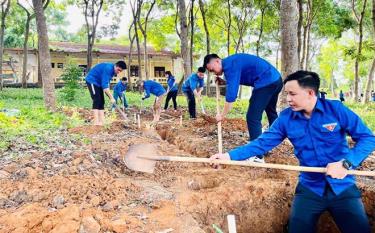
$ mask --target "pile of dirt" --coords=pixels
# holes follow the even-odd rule
[[[36,151],[31,156],[12,161],[0,158],[0,232],[163,232],[196,233],[213,232],[213,223],[227,232],[226,215],[235,214],[238,232],[284,232],[298,176],[297,172],[256,168],[228,166],[220,169],[213,169],[207,164],[199,164],[168,162],[157,162],[154,175],[131,171],[125,166],[123,159],[131,145],[147,143],[156,145],[155,153],[166,155],[207,157],[217,152],[217,123],[202,117],[192,121],[184,121],[182,126],[178,123],[179,117],[165,117],[154,127],[148,122],[152,120],[152,113],[146,111],[139,130],[136,121],[116,121],[105,127],[83,126],[70,129],[69,134],[84,134],[85,141],[71,139],[66,145],[51,145],[52,148]],[[223,139],[225,151],[246,143],[248,139],[246,122],[241,119],[229,119],[223,122]],[[363,200],[374,231],[375,227],[375,180],[371,178],[360,178],[358,184],[363,193]],[[293,155],[292,146],[286,141],[269,153],[265,158],[268,163],[299,164]],[[319,233],[338,232],[330,216],[324,215],[320,220]],[[375,169],[375,161],[369,160],[364,163],[365,169]],[[131,109],[126,113],[130,116],[139,110]]]

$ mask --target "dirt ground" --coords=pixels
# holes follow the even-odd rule
[[[254,232],[284,232],[295,187],[298,179],[298,173],[278,170],[256,168],[230,167],[215,169],[203,164],[194,164],[171,162],[158,162],[154,175],[131,171],[125,166],[123,159],[130,145],[145,143],[156,144],[157,150],[154,154],[207,157],[217,152],[217,126],[211,117],[201,117],[191,122],[184,118],[181,125],[180,116],[184,111],[175,112],[169,111],[163,113],[161,122],[154,129],[148,125],[153,115],[149,112],[141,113],[141,126],[140,130],[133,116],[139,109],[132,109],[128,112],[129,122],[119,120],[103,127],[83,126],[62,131],[60,136],[71,137],[72,141],[68,145],[52,144],[45,150],[35,151],[30,155],[17,160],[5,157],[0,158],[0,232],[52,232],[65,233],[78,232],[82,233],[113,232],[197,233],[214,232],[213,223],[227,233],[226,215],[233,213],[236,217],[237,232],[241,233]],[[247,123],[240,119],[231,119],[223,123],[223,146],[225,151],[247,142]],[[360,178],[357,183],[363,192],[363,202],[375,233],[375,180],[370,178]],[[265,158],[268,163],[298,164],[293,155],[293,148],[285,141]],[[320,218],[319,233],[338,232],[329,215],[325,214]],[[363,168],[375,171],[375,159],[369,159],[364,163]],[[88,110],[80,109],[79,114],[86,117],[90,115]],[[76,134],[83,135],[85,139],[74,140]]]

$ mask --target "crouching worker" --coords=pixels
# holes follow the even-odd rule
[[[122,103],[123,107],[127,109],[128,108],[128,104],[126,99],[126,95],[125,95],[127,87],[127,79],[128,78],[124,77],[114,86],[113,93],[114,93],[113,95],[116,102],[116,106],[118,104],[118,100],[119,98]],[[115,107],[115,106],[113,103],[112,108],[113,111]]]
[[[212,160],[218,159],[229,160],[245,160],[253,156],[265,153],[278,145],[286,138],[290,140],[294,147],[295,154],[301,166],[320,167],[326,167],[326,174],[317,173],[301,172],[291,209],[288,226],[288,232],[295,233],[311,233],[316,232],[316,224],[321,214],[325,211],[329,211],[341,232],[346,233],[360,232],[367,233],[371,231],[360,193],[355,183],[355,178],[351,175],[347,175],[348,170],[357,168],[365,158],[375,150],[375,137],[358,116],[338,101],[317,98],[320,82],[319,76],[315,72],[298,71],[288,76],[284,81],[285,89],[287,96],[287,101],[290,107],[283,111],[271,126],[269,130],[263,133],[260,137],[246,145],[234,149],[224,154],[218,154],[211,156]],[[353,148],[349,148],[346,137],[348,133],[356,144]]]
[[[166,96],[166,91],[162,85],[157,82],[150,80],[146,80],[148,81],[138,81],[137,84],[138,87],[140,92],[145,92],[145,96],[143,98],[142,96],[142,101],[150,97],[150,93],[156,96],[153,107],[153,113],[154,117],[153,122],[155,123],[159,121],[161,112],[161,104],[163,101],[165,94]]]

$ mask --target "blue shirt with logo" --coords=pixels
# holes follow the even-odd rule
[[[326,100],[318,99],[314,110],[309,120],[300,112],[296,112],[288,108],[281,112],[279,116],[271,126],[269,130],[263,133],[260,137],[246,145],[230,150],[229,154],[232,160],[244,160],[250,157],[264,154],[282,142],[286,137],[290,140],[294,147],[294,152],[301,166],[318,167],[326,167],[328,163],[336,162],[345,159],[352,163],[354,168],[360,165],[363,160],[371,153],[375,150],[375,137],[371,131],[356,114],[346,107],[341,102],[334,100]],[[301,172],[299,178],[299,182],[322,197],[327,183],[337,195],[341,193],[347,188],[355,183],[355,176],[349,175],[342,180],[332,178],[321,173]],[[349,148],[346,138],[349,134],[356,144],[353,148]]]
[[[150,97],[150,93],[158,97],[166,93],[166,91],[163,86],[159,83],[151,80],[146,80],[148,81],[144,81],[144,87],[145,95],[144,97],[145,99]]]
[[[204,79],[199,77],[196,73],[194,73],[186,80],[185,80],[182,86],[182,91],[184,92],[193,91],[198,88],[203,88],[204,86]]]
[[[112,79],[115,74],[114,69],[114,64],[110,63],[100,63],[93,67],[89,72],[86,77],[86,81],[89,83],[102,88],[105,89],[109,87],[110,80]]]
[[[233,102],[236,100],[240,85],[251,86],[255,89],[261,88],[273,83],[279,80],[281,76],[278,70],[265,60],[257,56],[247,54],[240,53],[229,56],[222,60],[222,67],[226,81],[226,102]]]
[[[176,81],[174,76],[169,76],[167,82],[169,88],[171,92],[174,91],[178,91],[178,89]]]
[[[122,83],[121,79],[114,87],[114,92],[121,96],[123,92],[125,92],[127,88],[127,83],[123,84],[125,83]]]

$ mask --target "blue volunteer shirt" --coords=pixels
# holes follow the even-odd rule
[[[257,139],[248,144],[229,151],[230,158],[233,160],[244,160],[250,157],[264,154],[282,142],[286,137],[290,140],[294,147],[294,152],[301,166],[318,167],[326,167],[328,163],[336,162],[341,160],[346,159],[352,163],[353,167],[359,166],[364,159],[375,149],[375,137],[369,128],[367,128],[360,118],[353,112],[338,101],[334,100],[326,100],[318,99],[316,106],[309,120],[300,112],[295,112],[288,108],[284,110],[272,125],[269,130],[265,132]],[[347,188],[355,183],[355,176],[349,175],[342,180],[332,178],[321,173],[300,172],[299,182],[317,194],[323,196],[327,181],[336,195],[341,193]],[[353,148],[349,148],[346,138],[347,133],[356,143]]]
[[[199,78],[199,76],[195,73],[194,73],[185,81],[184,82],[182,86],[182,91],[184,92],[193,91],[198,88],[203,88],[204,86],[204,79]]]
[[[276,68],[272,66],[269,62],[257,56],[246,54],[240,54],[242,53],[232,55],[222,60],[222,67],[226,81],[226,102],[233,102],[236,100],[238,91],[240,85],[251,86],[255,89],[261,88],[273,83],[280,79],[281,75]]]
[[[123,92],[126,91],[127,87],[127,83],[125,84],[123,84],[121,80],[114,86],[114,92],[120,94],[118,95],[122,95]]]
[[[144,97],[145,99],[150,97],[150,93],[158,97],[166,93],[166,91],[163,86],[159,83],[151,80],[146,80],[148,81],[144,81],[144,90],[146,95]]]
[[[110,63],[100,63],[93,67],[89,72],[86,77],[86,81],[91,84],[93,84],[104,89],[108,88],[109,86],[110,81],[115,74],[114,69],[114,64]]]
[[[169,76],[167,82],[168,86],[171,92],[172,91],[177,91],[178,89],[176,81],[174,76]]]

